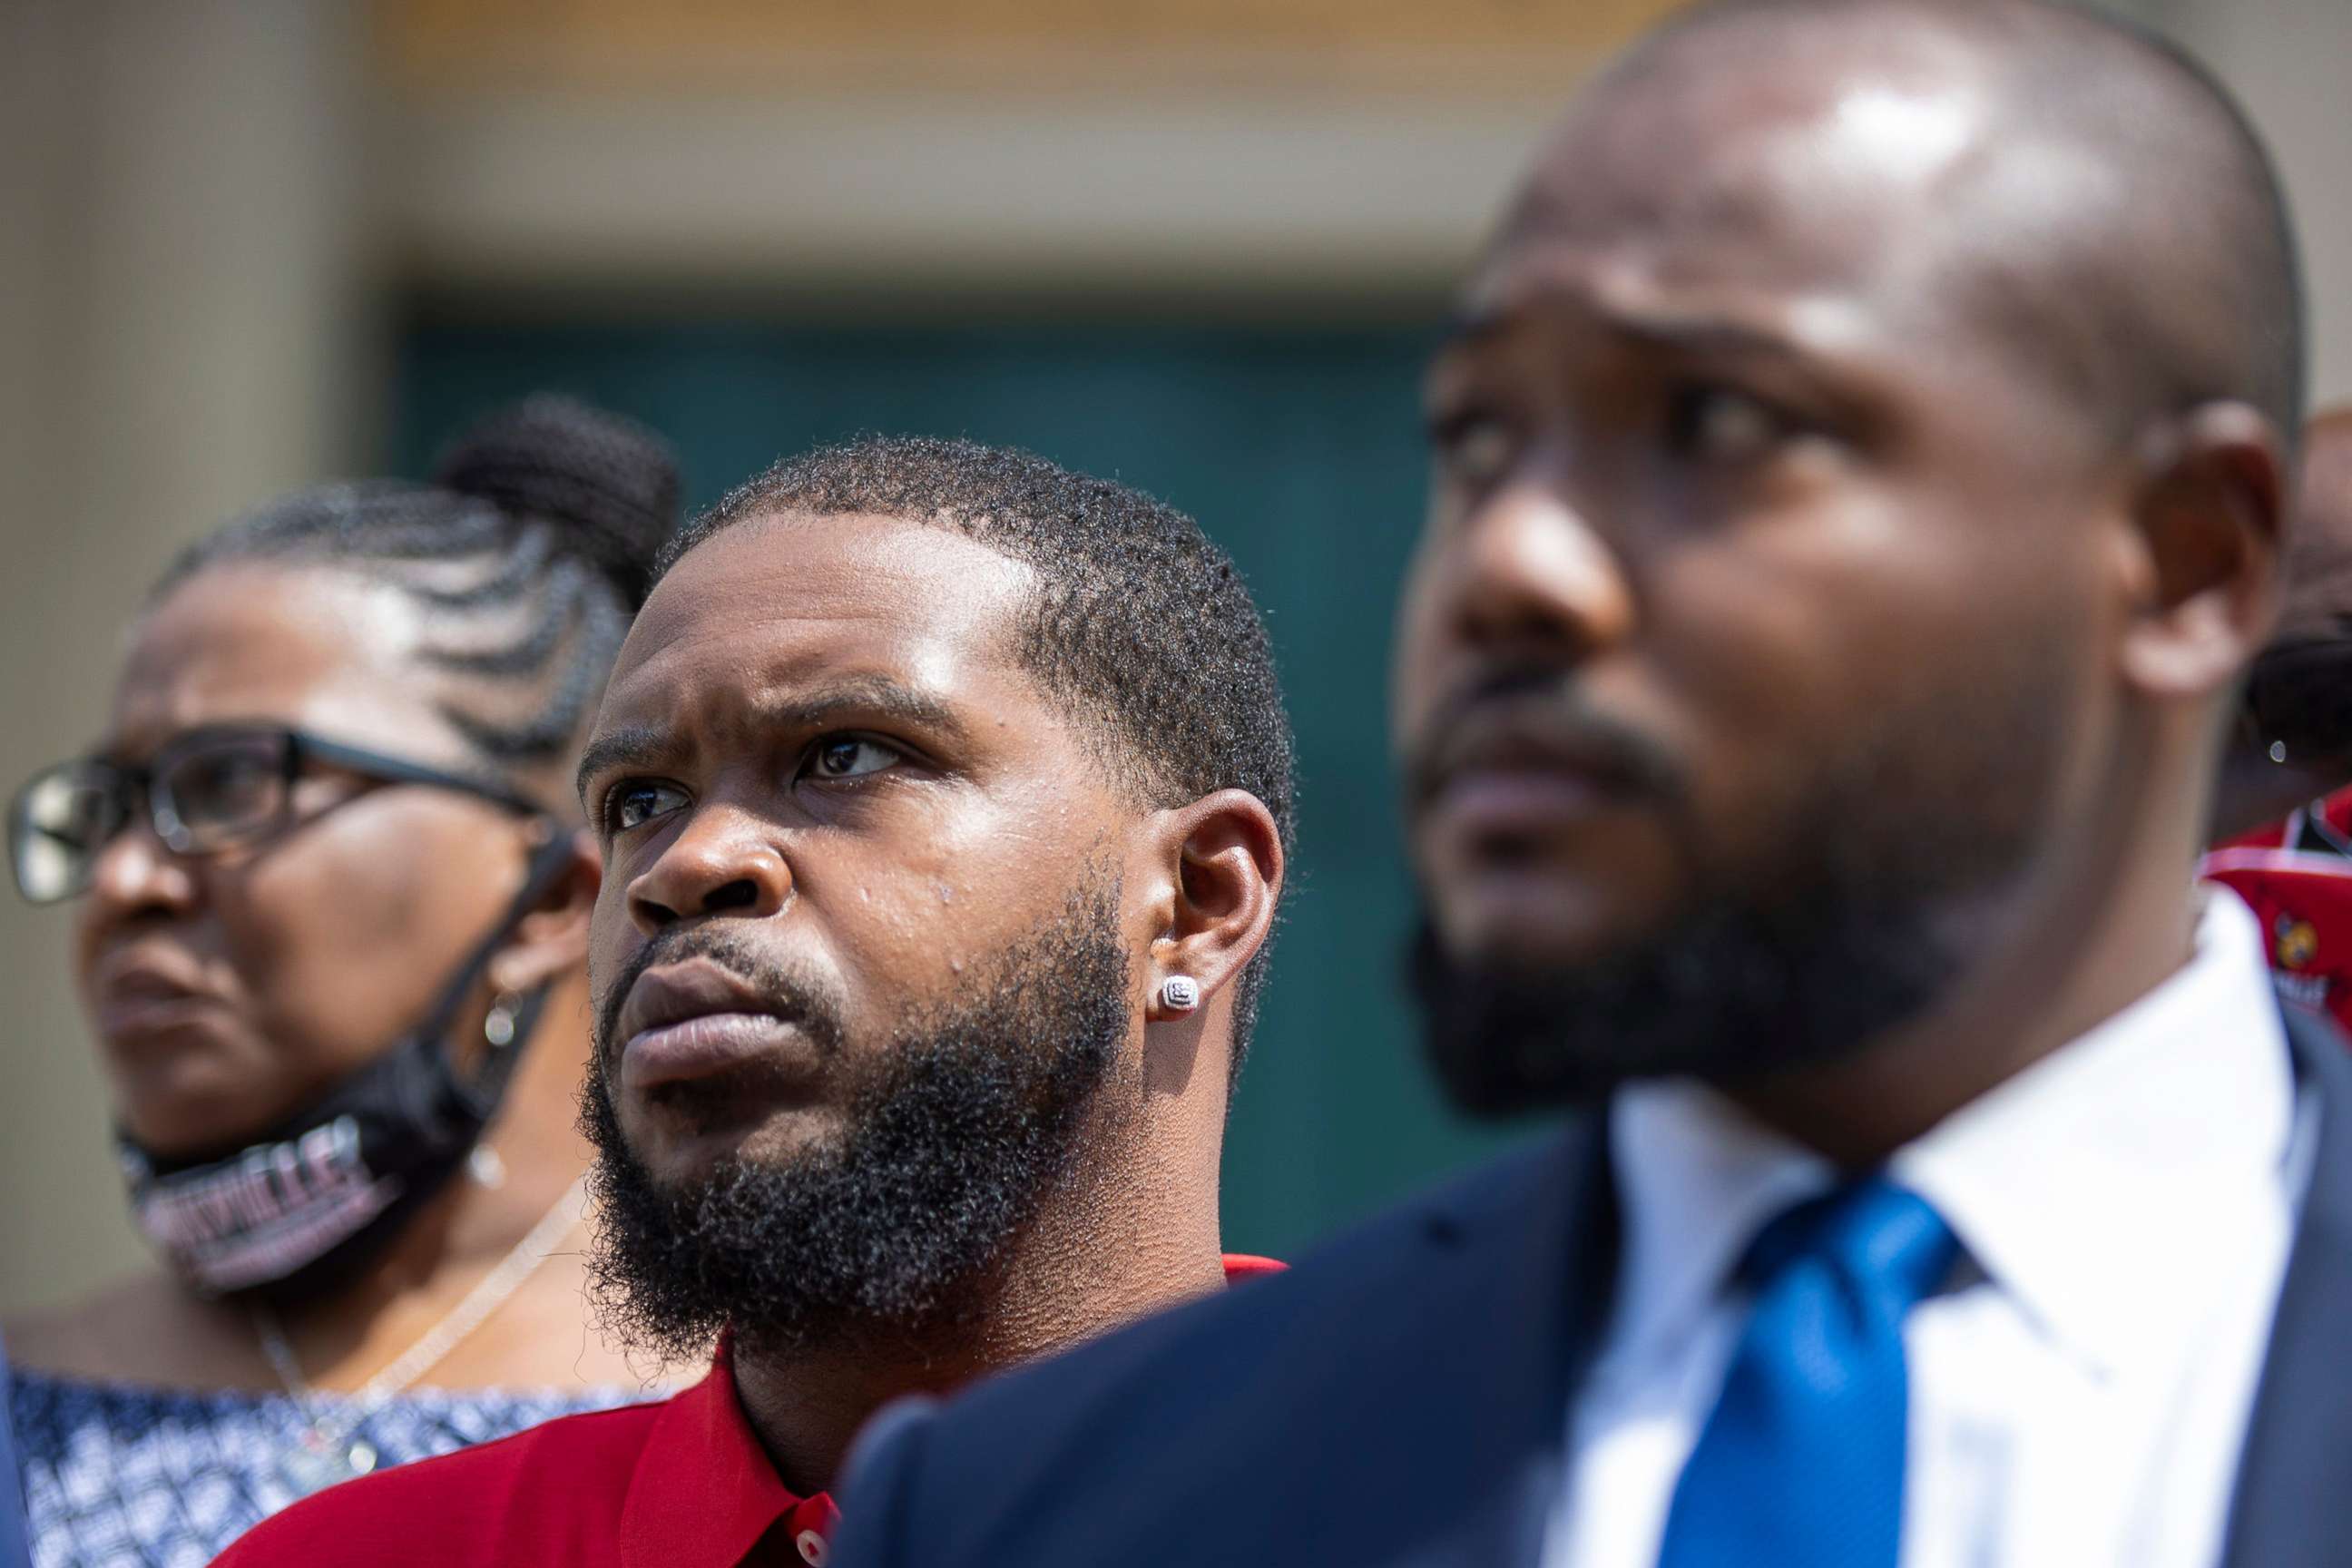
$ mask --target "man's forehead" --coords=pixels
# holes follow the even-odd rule
[[[1994,120],[1983,72],[1937,53],[1877,48],[1761,69],[1720,48],[1692,50],[1604,79],[1587,90],[1553,133],[1515,201],[1470,291],[1474,309],[1530,284],[1526,271],[1559,270],[1564,258],[1636,275],[1656,288],[1737,283],[1747,291],[1871,285],[1920,250],[1941,196],[1982,152]]]
[[[714,535],[684,556],[656,586],[631,629],[615,668],[609,703],[662,704],[712,688],[765,687],[817,680],[845,669],[887,673],[908,686],[950,692],[977,675],[1004,668],[1013,653],[1013,624],[1032,582],[1027,567],[957,532],[897,518],[795,516],[746,520]]]

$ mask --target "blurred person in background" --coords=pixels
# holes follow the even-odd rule
[[[1578,1108],[1563,1130],[1268,1280],[981,1387],[945,1409],[886,1414],[848,1476],[843,1568],[1296,1563],[1828,1568],[2341,1564],[2352,1514],[2340,1478],[2352,1440],[2352,1060],[2326,1020],[2280,1006],[2246,906],[2193,878],[2243,669],[2270,638],[2302,390],[2302,310],[2286,208],[2264,149],[2218,85],[2170,47],[2092,14],[2025,0],[1730,0],[1685,12],[1594,79],[1547,145],[1481,260],[1425,384],[1437,474],[1402,616],[1394,709],[1426,923],[1415,966],[1433,1056],[1457,1100],[1492,1112]]]
[[[739,490],[679,536],[618,660],[578,777],[605,859],[590,950],[597,1026],[586,1112],[598,1149],[596,1247],[608,1320],[649,1351],[688,1352],[722,1336],[710,1375],[665,1404],[554,1422],[511,1441],[360,1480],[279,1513],[230,1550],[223,1564],[552,1564],[730,1568],[738,1563],[824,1564],[838,1516],[828,1490],[854,1432],[890,1398],[948,1389],[1274,1267],[1220,1254],[1218,1181],[1226,1106],[1255,1020],[1289,840],[1294,745],[1262,617],[1228,558],[1190,519],[1132,489],[972,442],[873,437],[792,458]]]
[[[553,1415],[638,1397],[645,1381],[587,1331],[579,1224],[588,1150],[573,1123],[589,1027],[585,953],[599,867],[570,784],[578,745],[677,512],[677,476],[667,448],[631,424],[546,397],[484,422],[426,483],[334,484],[283,499],[194,543],[167,572],[138,619],[104,738],[24,786],[10,817],[14,875],[27,898],[72,905],[78,980],[112,1090],[117,1139],[134,1218],[163,1267],[88,1300],[7,1325],[9,1404],[39,1564],[202,1563],[258,1519],[331,1481],[502,1436]]]
[[[2352,784],[2352,405],[2323,411],[2306,426],[2294,521],[2282,566],[2283,596],[2278,630],[2250,669],[2241,721],[2224,758],[2212,836],[2219,844],[2258,841],[2349,855],[2347,807],[2336,800],[2324,815],[2330,837],[2317,837],[2287,821]]]
[[[2280,629],[2251,671],[2238,733],[2225,758],[2216,816],[2217,844],[2203,862],[2203,874],[2233,889],[2258,914],[2273,969],[2284,994],[2305,1005],[2326,1010],[2340,1026],[2352,1027],[2352,409],[2336,409],[2313,420],[2306,434],[2304,471],[2284,570],[2286,584]]]

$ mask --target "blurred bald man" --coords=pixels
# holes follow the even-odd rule
[[[1434,1060],[1459,1100],[1492,1111],[1576,1107],[1559,1133],[1342,1241],[1270,1288],[1177,1313],[877,1431],[851,1475],[846,1568],[1293,1563],[1822,1568],[2285,1568],[2351,1559],[2352,1061],[2325,1022],[2282,1012],[2250,911],[2192,879],[2243,669],[2269,637],[2302,382],[2300,304],[2285,206],[2260,143],[2203,71],[2137,31],[2029,0],[1744,0],[1688,13],[1583,91],[1515,198],[1427,377],[1436,483],[1403,608],[1394,710],[1427,928],[1415,964]]]

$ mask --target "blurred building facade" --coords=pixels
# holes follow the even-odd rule
[[[125,624],[171,548],[247,503],[331,473],[419,470],[431,446],[485,401],[551,379],[669,426],[698,500],[806,440],[859,425],[950,426],[1137,479],[1201,513],[1272,600],[1287,668],[1333,730],[1307,734],[1308,876],[1235,1125],[1232,1241],[1283,1248],[1478,1143],[1432,1110],[1410,1063],[1392,981],[1397,876],[1377,731],[1389,591],[1419,505],[1409,385],[1418,346],[1545,119],[1593,59],[1667,7],[1661,0],[912,0],[887,8],[835,0],[17,0],[0,25],[0,447],[10,553],[0,775],[13,782],[99,733]],[[103,1097],[67,977],[67,919],[0,900],[0,957],[14,1005],[0,1055],[0,1310],[64,1297],[136,1260],[106,1144]],[[2136,9],[2215,63],[2273,136],[2298,202],[2317,325],[2316,391],[2352,395],[2352,133],[2334,79],[2352,52],[2352,7],[2340,0],[2142,0]]]

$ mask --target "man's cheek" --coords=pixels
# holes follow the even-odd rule
[[[1674,820],[1686,862],[1699,882],[1714,882],[1737,876],[1738,868],[1768,859],[1787,839],[1800,805],[1813,795],[1812,783],[1831,763],[1824,751],[1840,743],[1838,737],[1818,735],[1786,712],[1777,726],[1726,726],[1710,743],[1685,752],[1686,794]]]
[[[1063,913],[1058,901],[1047,910],[1051,889],[1070,885],[1069,873],[1047,854],[1044,844],[997,836],[960,854],[953,847],[919,866],[896,865],[888,874],[862,880],[835,878],[825,889],[820,922],[827,942],[848,960],[900,970],[948,958],[971,959],[1034,931],[1040,920]]]

